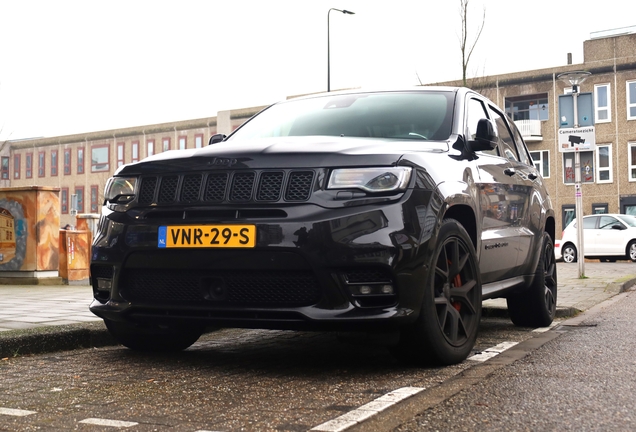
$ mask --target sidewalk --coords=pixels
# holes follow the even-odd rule
[[[110,344],[114,343],[107,333],[101,319],[92,314],[88,309],[92,296],[92,288],[86,285],[80,286],[54,285],[0,285],[0,358],[14,355]],[[585,279],[578,279],[578,264],[557,263],[558,280],[557,317],[571,316],[579,312],[584,311],[636,284],[636,264],[631,262],[606,263],[585,262]],[[505,299],[483,301],[484,315],[505,315],[507,307]]]

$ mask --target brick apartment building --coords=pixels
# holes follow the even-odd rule
[[[574,215],[575,194],[574,190],[573,153],[560,153],[557,145],[558,117],[558,96],[571,89],[557,77],[560,73],[584,70],[592,73],[581,85],[580,91],[593,93],[597,149],[581,153],[583,214],[603,212],[636,214],[636,26],[622,31],[599,32],[584,42],[584,63],[575,65],[569,64],[552,68],[476,78],[467,84],[507,110],[522,132],[536,165],[545,178],[555,209],[561,215],[557,221],[557,233]],[[70,215],[72,194],[78,195],[78,213],[99,213],[104,183],[117,167],[169,149],[197,148],[205,145],[212,134],[230,132],[263,107],[218,112],[216,117],[56,137],[0,142],[0,187],[15,187],[34,185],[60,187],[61,224],[75,223]],[[462,85],[455,81],[439,84]]]

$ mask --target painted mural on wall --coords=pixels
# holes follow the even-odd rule
[[[20,270],[23,264],[26,253],[27,236],[28,232],[23,209],[21,204],[17,202],[4,199],[0,199],[0,270]],[[10,229],[8,225],[12,225]]]
[[[58,270],[59,258],[59,189],[39,187],[26,188],[0,188],[0,271],[41,271]]]

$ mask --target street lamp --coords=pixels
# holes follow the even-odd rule
[[[329,33],[330,33],[329,29],[330,13],[333,10],[340,12],[344,14],[348,14],[352,15],[356,13],[346,10],[341,10],[333,8],[330,8],[328,12],[327,36],[327,52],[328,50],[327,57],[327,92],[331,91],[330,90],[330,38]]]
[[[582,198],[580,160],[580,152],[576,150],[575,155],[575,216],[577,223],[577,239],[579,251],[578,256],[578,262],[579,278],[583,278],[585,273],[584,268],[584,240],[583,221]],[[580,85],[592,73],[585,71],[576,71],[558,74],[557,78],[564,82],[572,86],[573,107],[573,120],[575,129],[579,127],[578,112],[578,95],[580,92]]]

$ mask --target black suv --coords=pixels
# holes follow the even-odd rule
[[[391,351],[401,359],[422,364],[452,364],[465,360],[474,345],[480,321],[482,299],[506,297],[512,322],[521,326],[548,326],[556,309],[557,277],[554,255],[555,217],[550,198],[515,125],[488,99],[466,88],[420,87],[405,91],[327,93],[285,101],[263,110],[227,137],[215,134],[206,148],[165,152],[119,168],[106,187],[102,215],[92,251],[91,278],[94,294],[91,311],[103,318],[110,332],[127,348],[147,350],[180,350],[192,345],[208,327],[233,327],[388,332],[399,336]]]

